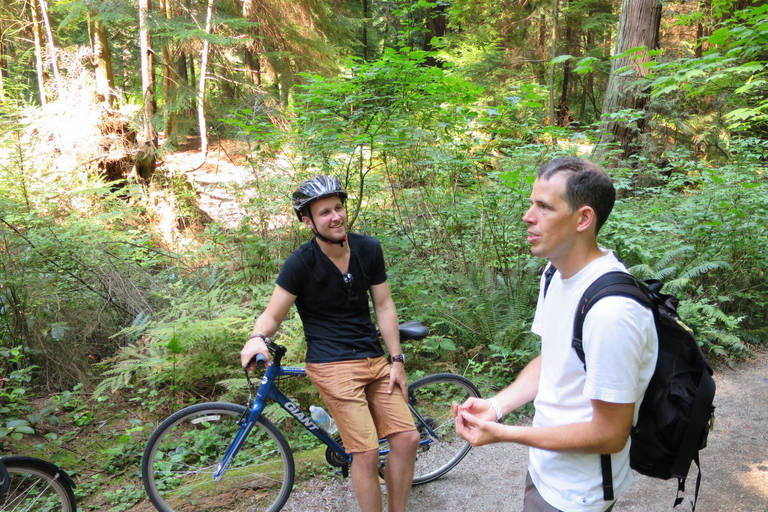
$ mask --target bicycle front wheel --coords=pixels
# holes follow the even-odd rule
[[[76,512],[76,503],[71,481],[64,471],[49,462],[29,457],[13,457],[2,457],[2,462],[9,476],[9,485],[6,493],[0,496],[0,509],[4,512],[20,512],[24,511],[47,512]]]
[[[441,477],[457,465],[469,452],[471,445],[456,433],[451,408],[453,402],[462,403],[470,397],[480,397],[480,392],[472,382],[462,376],[446,373],[425,376],[409,385],[409,401],[416,414],[414,418],[418,430],[421,436],[421,442],[416,460],[413,485],[423,484]]]
[[[288,442],[275,425],[263,416],[256,423],[226,472],[216,481],[213,475],[239,429],[239,420],[246,414],[246,407],[232,403],[214,402],[190,406],[173,414],[158,427],[148,441],[142,460],[142,476],[146,493],[159,512],[223,511],[252,512],[274,512],[281,509],[290,495],[294,477],[294,460]]]

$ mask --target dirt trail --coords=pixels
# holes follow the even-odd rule
[[[701,452],[702,480],[696,512],[768,512],[768,352],[760,352],[755,359],[737,364],[735,368],[721,368],[714,373],[717,385],[715,430],[710,434],[708,447]],[[507,444],[487,446],[473,450],[461,464],[441,480],[412,489],[408,509],[412,512],[495,512],[520,510],[522,506],[522,488],[527,465],[527,450],[520,446]],[[358,512],[349,480],[331,482],[315,480],[296,488],[284,510],[296,512],[315,511]],[[664,481],[638,476],[636,481],[614,508],[614,512],[660,512],[671,511],[677,488],[677,481]],[[687,480],[687,495],[685,503],[677,507],[675,511],[689,510],[696,479],[696,468],[694,464]]]

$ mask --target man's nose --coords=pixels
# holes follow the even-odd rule
[[[526,224],[531,224],[535,221],[534,220],[532,213],[533,206],[531,206],[522,217],[523,222],[528,223]]]

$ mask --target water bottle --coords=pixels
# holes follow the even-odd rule
[[[318,406],[313,405],[309,407],[313,421],[326,431],[328,434],[332,435],[337,432],[337,428],[333,419],[323,408]]]

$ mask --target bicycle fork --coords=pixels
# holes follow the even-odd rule
[[[273,383],[277,373],[277,369],[275,365],[268,367],[263,377],[255,398],[246,405],[246,411],[243,415],[237,422],[240,427],[234,439],[227,450],[222,460],[218,465],[213,475],[214,481],[218,482],[228,470],[234,457],[238,452],[249,435],[256,422],[260,417],[266,404],[267,399],[271,394]]]

